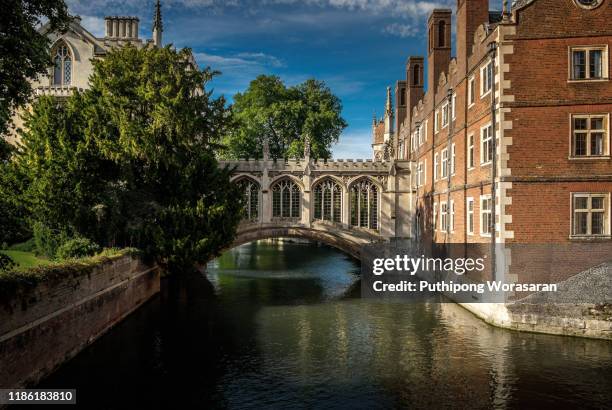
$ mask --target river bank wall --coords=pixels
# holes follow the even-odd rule
[[[4,294],[0,301],[0,388],[19,388],[34,385],[66,361],[73,357],[136,309],[160,291],[160,272],[158,267],[146,264],[138,257],[130,254],[105,259],[88,268],[69,271],[62,277],[55,276],[32,286],[25,284],[17,286],[8,295]]]

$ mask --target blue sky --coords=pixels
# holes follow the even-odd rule
[[[277,74],[290,86],[312,77],[323,80],[343,102],[343,115],[349,125],[334,148],[334,158],[367,158],[371,156],[370,137],[372,117],[374,110],[380,116],[384,107],[386,87],[394,85],[395,81],[404,77],[404,67],[407,56],[424,54],[426,39],[426,18],[435,7],[452,7],[456,0],[169,0],[161,2],[164,21],[164,42],[192,49],[200,66],[209,66],[224,73],[211,84],[217,95],[223,94],[231,101],[232,95],[247,88],[250,81],[260,74]],[[105,15],[137,15],[141,21],[140,37],[149,38],[154,4],[153,0],[67,0],[70,11],[82,17],[82,24],[96,35],[103,36]]]

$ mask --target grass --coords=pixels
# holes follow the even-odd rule
[[[52,261],[38,257],[33,253],[29,252],[14,250],[2,250],[0,252],[7,255],[17,264],[19,268],[30,268],[43,265],[49,265]]]

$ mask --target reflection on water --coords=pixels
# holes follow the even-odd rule
[[[231,250],[209,265],[207,277],[165,282],[162,295],[138,311],[43,383],[44,387],[78,388],[79,402],[90,408],[155,407],[242,408],[518,408],[555,407],[606,408],[612,401],[612,342],[511,332],[490,327],[454,304],[404,304],[359,299],[359,268],[354,261],[332,249],[311,244],[257,242]]]

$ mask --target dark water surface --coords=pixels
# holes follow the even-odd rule
[[[612,401],[612,342],[512,332],[490,327],[456,305],[388,303],[359,299],[359,265],[334,249],[308,244],[258,242],[235,248],[209,265],[208,281],[201,277],[180,281],[164,281],[162,295],[152,300],[42,383],[40,388],[76,388],[79,405],[90,409],[133,408],[209,409],[214,408],[247,409],[278,408],[304,409],[451,408],[610,408]]]

